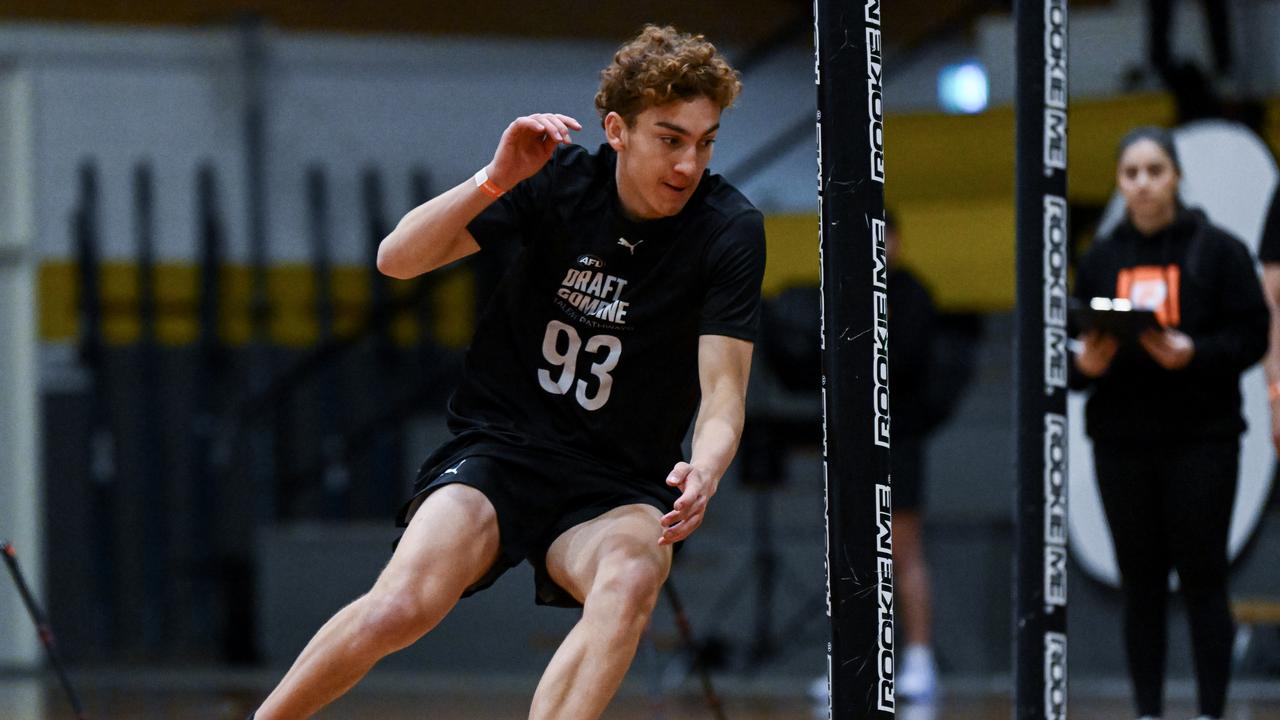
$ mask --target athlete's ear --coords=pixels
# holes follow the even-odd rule
[[[626,144],[626,133],[628,129],[626,122],[616,111],[611,111],[604,117],[604,128],[607,142],[616,152],[622,150]]]

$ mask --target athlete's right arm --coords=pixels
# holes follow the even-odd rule
[[[412,278],[472,254],[480,248],[466,226],[496,199],[475,184],[473,177],[468,179],[407,213],[388,236],[380,243],[377,256],[377,267],[383,274],[400,279]],[[555,114],[538,114],[516,118],[504,132],[493,159],[485,168],[489,181],[499,189],[505,191],[538,172],[552,156],[557,145],[570,142],[570,129],[581,130],[581,125],[571,117]]]

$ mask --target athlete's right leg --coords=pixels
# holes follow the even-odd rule
[[[530,720],[585,720],[599,718],[625,677],[671,566],[672,547],[659,545],[661,511],[645,503],[620,506],[568,530],[553,542],[546,554],[547,575],[584,606],[582,615],[554,655],[535,692],[529,716]]]
[[[453,483],[431,493],[416,512],[391,559],[370,591],[334,615],[317,633],[255,715],[255,720],[290,720],[307,718],[346,692],[384,656],[410,645],[434,627],[452,608],[465,590],[485,576],[499,556],[499,531],[494,507],[478,489]]]

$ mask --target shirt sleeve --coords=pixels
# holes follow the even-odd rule
[[[1280,262],[1280,183],[1278,183],[1271,199],[1259,246],[1258,255],[1260,261],[1264,263],[1273,263]]]
[[[759,212],[754,210],[740,214],[732,219],[711,244],[708,250],[706,288],[702,306],[699,333],[703,335],[722,335],[754,342],[757,338],[761,304],[761,291],[766,257],[763,218]]]
[[[519,183],[483,211],[467,225],[467,229],[483,250],[491,243],[507,243],[514,240],[523,245],[528,243],[537,235],[536,230],[543,207],[553,185],[557,170],[567,159],[570,149],[561,147],[536,175]]]
[[[1222,265],[1217,269],[1221,278],[1217,289],[1216,312],[1220,319],[1219,327],[1211,332],[1192,335],[1195,351],[1188,368],[1202,371],[1240,373],[1260,359],[1266,351],[1268,340],[1269,314],[1253,262],[1244,244],[1233,237],[1221,238],[1224,248],[1218,260]]]

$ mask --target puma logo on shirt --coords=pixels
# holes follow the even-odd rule
[[[643,239],[633,244],[628,241],[624,238],[618,238],[618,245],[625,247],[630,251],[631,255],[634,255],[636,249],[639,245],[643,243]]]

